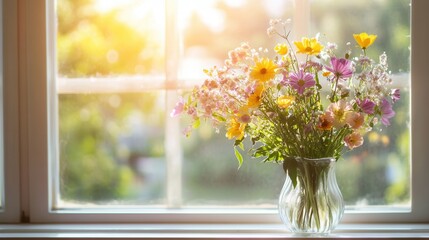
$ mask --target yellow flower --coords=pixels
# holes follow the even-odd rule
[[[250,77],[255,80],[261,82],[265,82],[274,78],[276,73],[275,72],[277,68],[277,66],[272,60],[265,58],[264,58],[259,61],[256,62],[250,73]]]
[[[276,45],[274,49],[276,53],[277,52],[280,55],[286,55],[288,52],[288,48],[286,44],[280,44],[280,43]]]
[[[229,126],[226,135],[227,138],[230,139],[236,138],[237,140],[241,140],[244,136],[245,131],[246,123],[242,123],[238,122],[235,118],[232,118],[229,123]]]
[[[365,32],[363,32],[359,34],[353,34],[353,36],[356,41],[360,46],[362,49],[366,49],[368,47],[373,44],[373,43],[377,37],[377,35],[369,35]]]
[[[323,48],[323,46],[318,42],[316,38],[312,38],[310,39],[306,38],[302,38],[302,41],[300,42],[294,42],[295,45],[298,49],[297,53],[301,53],[309,55],[315,55],[320,53]]]
[[[284,109],[288,108],[294,101],[296,99],[292,96],[288,96],[284,95],[279,97],[278,96],[277,103],[280,108],[286,108]]]
[[[262,84],[258,84],[255,88],[253,92],[249,95],[247,106],[247,107],[252,108],[258,107],[259,106],[261,102],[262,96],[264,90],[264,86]]]

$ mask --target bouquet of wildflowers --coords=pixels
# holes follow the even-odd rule
[[[279,25],[285,26],[285,22],[271,19],[268,34],[281,36],[283,40],[274,47],[274,57],[268,57],[269,50],[254,50],[246,42],[228,53],[228,58],[223,67],[214,67],[205,71],[207,78],[201,86],[195,87],[187,97],[180,99],[172,115],[186,113],[192,117],[194,127],[198,126],[201,120],[209,120],[215,129],[225,128],[227,139],[235,139],[234,151],[241,166],[243,159],[238,148],[244,150],[242,141],[246,138],[250,139],[251,145],[249,152],[253,157],[263,157],[265,162],[274,162],[281,163],[294,184],[296,184],[296,157],[307,158],[340,157],[343,151],[361,146],[363,142],[363,135],[373,129],[376,124],[390,125],[389,121],[395,114],[391,106],[400,98],[399,89],[388,88],[392,81],[389,75],[386,53],[381,54],[378,60],[373,60],[366,55],[366,51],[375,41],[377,36],[363,33],[353,35],[356,42],[355,53],[351,52],[353,48],[349,43],[349,51],[338,54],[336,45],[331,43],[323,44],[317,38],[304,38],[300,41],[290,42],[289,32],[280,33],[277,29]]]

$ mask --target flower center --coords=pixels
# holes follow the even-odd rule
[[[303,79],[299,79],[301,80],[298,80],[297,84],[301,87],[305,85],[305,81]]]
[[[306,47],[305,51],[307,52],[311,52],[313,49],[312,48],[308,46],[309,47]]]
[[[267,69],[266,68],[262,68],[261,70],[260,68],[260,73],[262,74],[266,74],[267,73]]]

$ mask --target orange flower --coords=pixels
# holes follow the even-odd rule
[[[251,108],[255,108],[259,106],[261,102],[262,96],[264,90],[264,86],[261,84],[257,84],[254,90],[249,96],[247,104],[247,107]]]
[[[332,116],[328,114],[324,114],[319,116],[319,122],[317,126],[318,129],[323,130],[330,130],[332,129],[334,120]]]
[[[331,72],[327,71],[325,71],[321,74],[325,77],[329,77],[327,76],[331,75]]]
[[[230,139],[237,138],[235,139],[239,140],[243,139],[245,132],[246,123],[241,123],[234,118],[232,118],[229,123],[229,126],[226,135],[227,138]]]

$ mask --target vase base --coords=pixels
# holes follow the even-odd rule
[[[330,232],[319,233],[317,232],[292,232],[292,235],[295,237],[326,237],[330,235]]]

